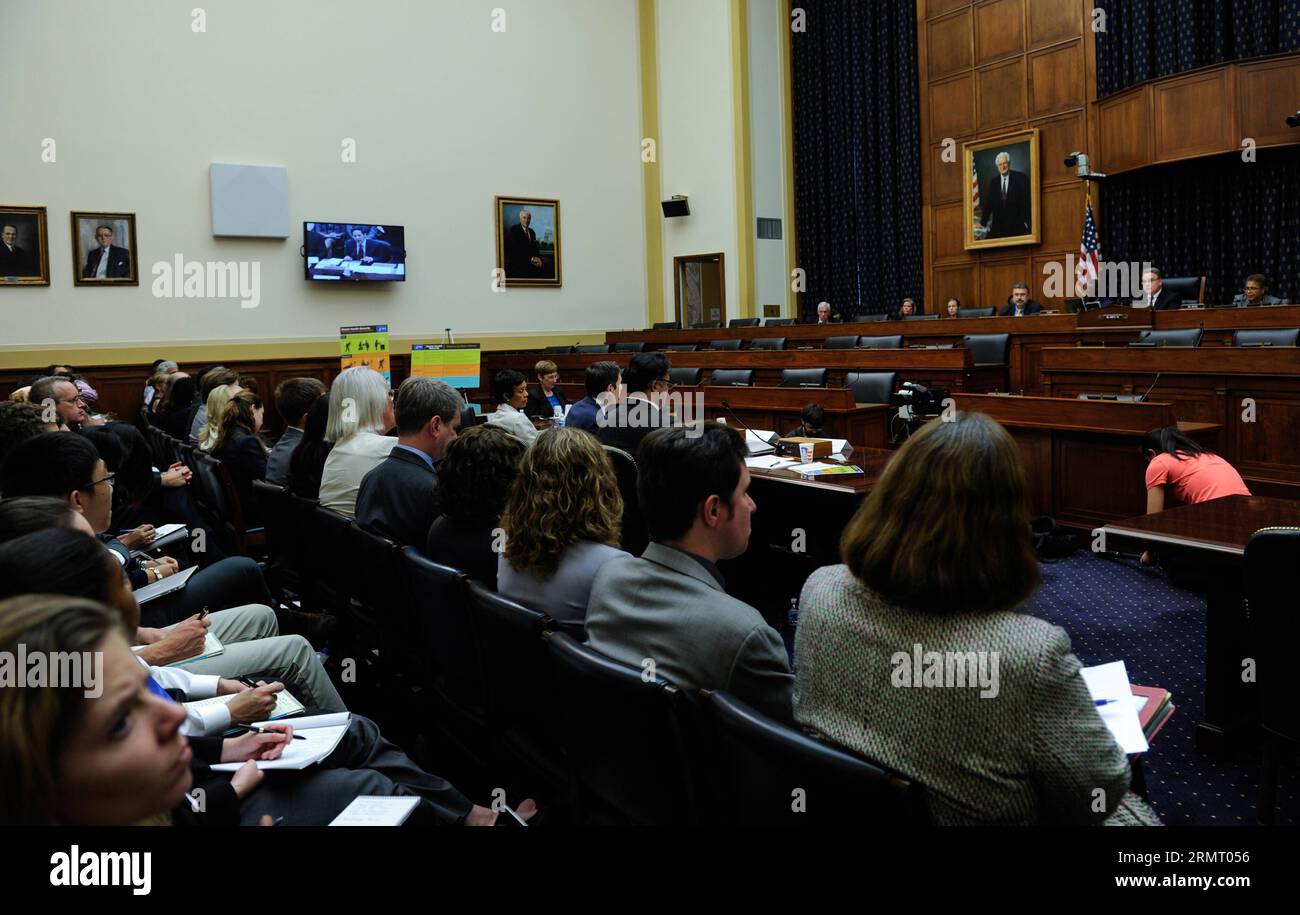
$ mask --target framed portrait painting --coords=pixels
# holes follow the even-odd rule
[[[560,219],[560,201],[552,199],[496,196],[495,200],[497,267],[504,271],[504,282],[507,287],[522,286],[562,286]]]
[[[1038,243],[1041,235],[1040,198],[1039,139],[1037,129],[1029,129],[989,139],[963,143],[964,174],[971,176],[964,199],[966,250]]]
[[[49,285],[47,217],[45,207],[0,205],[0,286]]]
[[[71,212],[72,248],[75,284],[79,286],[108,285],[139,285],[135,215],[130,213],[77,212]]]

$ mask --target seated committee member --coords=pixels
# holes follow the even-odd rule
[[[495,426],[513,435],[526,445],[531,444],[537,437],[538,431],[524,411],[529,398],[525,376],[512,369],[503,369],[496,373],[492,382],[492,394],[497,406],[495,411],[487,415],[486,420],[487,424]]]
[[[324,438],[333,444],[323,468],[319,493],[320,505],[351,518],[355,516],[356,501],[362,478],[388,456],[398,440],[385,434],[395,425],[392,394],[384,377],[366,366],[353,366],[340,373],[331,385],[328,421]]]
[[[46,375],[32,382],[27,395],[27,402],[46,408],[52,407],[57,415],[59,424],[78,432],[89,418],[85,396],[72,379],[62,376]]]
[[[266,482],[279,486],[288,486],[290,458],[302,437],[307,414],[312,405],[325,391],[325,386],[319,379],[307,377],[286,379],[275,388],[274,399],[277,411],[286,424],[284,431],[274,445],[267,460],[265,478]]]
[[[930,423],[903,445],[845,529],[840,548],[844,564],[819,568],[805,583],[799,603],[795,719],[799,725],[923,786],[930,819],[939,824],[1096,823],[1115,813],[1115,821],[1155,817],[1127,793],[1130,764],[1095,708],[1064,630],[1016,609],[1036,590],[1040,574],[1030,535],[1029,487],[1017,444],[1002,427],[982,413],[960,412],[952,422]],[[923,652],[949,653],[947,680],[935,683],[932,670],[920,661]],[[954,655],[964,668],[953,670]]]
[[[1155,268],[1150,268],[1142,274],[1142,281],[1144,293],[1142,298],[1132,301],[1132,307],[1152,308],[1156,310],[1176,309],[1181,308],[1181,296],[1172,290],[1164,289],[1161,271]]]
[[[88,253],[82,272],[82,278],[125,278],[130,276],[130,253],[128,249],[113,245],[114,232],[110,226],[101,225],[96,228],[95,237],[98,247]]]
[[[672,425],[672,418],[656,401],[673,387],[670,377],[671,364],[661,352],[644,352],[633,355],[622,377],[627,393],[623,399],[608,405],[597,417],[596,435],[601,443],[619,448],[634,457],[642,440],[655,429]]]
[[[1265,275],[1256,273],[1246,277],[1242,292],[1234,297],[1233,304],[1238,307],[1257,306],[1269,306],[1285,304],[1284,300],[1269,294],[1269,280]]]
[[[553,417],[557,408],[563,416],[568,403],[562,391],[557,387],[559,377],[558,368],[553,361],[544,359],[538,362],[535,367],[535,372],[539,382],[538,387],[529,392],[525,413],[528,417]]]
[[[1018,317],[1039,314],[1042,310],[1042,305],[1035,300],[1030,298],[1030,287],[1024,283],[1015,283],[1006,304],[998,313],[1000,317]]]
[[[954,297],[947,300],[945,308],[947,318],[956,318],[960,317],[960,313],[961,305],[959,299]]]
[[[903,299],[897,311],[889,317],[892,320],[898,320],[917,315],[921,313],[917,307],[915,300],[911,296]]]
[[[478,424],[451,441],[440,464],[435,507],[439,515],[429,528],[424,554],[432,561],[458,569],[491,588],[496,589],[497,556],[502,548],[500,518],[526,449],[521,441],[498,426]]]
[[[497,589],[503,595],[560,621],[581,622],[586,614],[593,576],[610,559],[630,556],[618,548],[623,505],[615,472],[608,456],[592,436],[580,430],[567,428],[545,431],[524,456],[499,523],[505,535],[505,550],[498,556]]]
[[[495,812],[472,803],[444,779],[428,774],[383,737],[373,722],[353,714],[336,749],[314,767],[267,776],[250,761],[278,757],[293,737],[291,723],[272,724],[262,733],[223,739],[184,736],[184,708],[163,691],[131,654],[113,610],[93,601],[56,595],[23,595],[0,602],[0,652],[13,654],[19,647],[46,656],[61,652],[102,657],[102,689],[0,689],[0,763],[6,776],[0,789],[0,822],[12,825],[76,825],[93,826],[151,824],[271,825],[277,816],[287,825],[326,825],[358,795],[400,795],[420,798],[409,823],[493,824]],[[235,773],[212,773],[209,763],[245,762]],[[517,808],[523,818],[533,815],[537,806],[527,799]],[[193,787],[203,788],[202,805],[186,797]]]
[[[422,547],[426,542],[429,529],[437,515],[433,500],[439,481],[436,464],[442,460],[447,446],[457,435],[464,401],[462,395],[444,381],[426,377],[410,377],[399,387],[395,404],[395,417],[398,439],[388,456],[362,479],[357,499],[356,520],[359,525],[400,545]]]
[[[592,649],[639,670],[647,657],[654,662],[656,674],[686,690],[722,689],[782,722],[791,720],[793,678],[783,640],[756,609],[728,595],[716,561],[738,557],[747,549],[754,503],[747,494],[750,476],[745,460],[749,453],[739,432],[717,423],[704,423],[702,429],[681,427],[656,430],[646,437],[638,452],[638,501],[652,540],[640,557],[619,557],[606,562],[595,575],[586,616],[588,643]]]
[[[375,238],[367,238],[366,233],[362,227],[354,227],[350,234],[350,238],[345,242],[343,259],[358,262],[363,265],[369,265],[373,263],[391,263],[393,259],[392,247],[388,242]]]
[[[820,325],[827,325],[832,323],[832,319],[831,306],[826,302],[820,302],[816,309],[816,320],[814,323]]]
[[[827,437],[823,429],[825,415],[824,408],[820,405],[813,402],[804,406],[801,411],[801,424],[793,429],[786,437],[791,438],[801,437],[810,438],[823,438]]]
[[[597,424],[599,414],[610,404],[617,400],[619,387],[622,383],[622,373],[618,364],[610,361],[598,361],[587,366],[584,379],[587,395],[570,409],[565,422],[565,427],[581,429],[595,434],[598,428]]]
[[[330,396],[326,393],[319,396],[309,409],[305,420],[302,437],[290,457],[288,480],[289,491],[301,497],[312,500],[317,500],[325,464],[333,444],[325,439],[329,413]]]

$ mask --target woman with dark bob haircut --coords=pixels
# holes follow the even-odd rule
[[[898,451],[843,533],[841,552],[845,564],[818,569],[803,587],[796,641],[795,718],[802,726],[922,785],[930,818],[938,824],[1124,823],[1159,822],[1140,800],[1128,794],[1130,764],[1098,714],[1064,630],[1015,609],[1034,592],[1040,577],[1031,544],[1028,484],[1018,447],[1005,430],[982,413],[956,413],[952,421],[931,421]]]

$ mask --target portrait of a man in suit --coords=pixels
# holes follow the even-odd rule
[[[49,280],[45,217],[45,208],[41,207],[0,207],[0,286],[11,285],[49,285]]]
[[[497,243],[497,263],[506,286],[561,286],[559,207],[558,200],[496,197]]]
[[[77,285],[138,285],[134,214],[73,212],[72,216],[75,280]]]
[[[0,228],[0,276],[28,276],[31,272],[30,264],[31,259],[27,251],[18,244],[18,227],[12,223],[5,223]]]
[[[965,228],[965,248],[972,249],[1034,243],[1040,240],[1038,195],[1040,179],[1037,129],[1030,129],[998,137],[966,143],[963,147],[964,173],[967,177],[964,199]]]
[[[988,229],[986,238],[1001,238],[1029,234],[1031,230],[1031,215],[1030,180],[1027,174],[1012,169],[1010,153],[1002,151],[997,154],[995,161],[997,172],[988,179],[982,198],[982,224]]]

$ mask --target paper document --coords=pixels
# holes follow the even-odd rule
[[[1135,702],[1124,662],[1116,661],[1097,666],[1081,668],[1080,672],[1094,701],[1106,703],[1095,707],[1123,751],[1130,754],[1144,752],[1150,748],[1141,726],[1138,715],[1139,703]]]
[[[746,465],[751,469],[761,469],[765,470],[789,468],[797,464],[797,460],[771,454],[760,456],[751,456],[746,459]]]
[[[775,453],[775,447],[770,443],[775,437],[775,432],[762,430],[744,430],[746,444],[751,456]]]
[[[189,568],[137,589],[133,592],[137,602],[141,604],[183,588],[190,577],[197,571],[197,566]]]
[[[362,795],[355,798],[329,825],[334,826],[397,826],[402,824],[418,804],[419,797],[366,796]]]
[[[305,710],[305,706],[286,689],[275,694],[276,703],[270,719],[274,720],[297,714]],[[226,694],[202,700],[184,703],[187,706],[202,709],[219,704],[227,704],[238,694]],[[286,722],[297,728],[297,722]]]
[[[264,770],[299,770],[318,762],[329,756],[337,746],[347,729],[351,714],[345,712],[296,719],[284,723],[292,725],[295,736],[303,736],[305,740],[291,740],[280,757],[273,760],[256,760],[257,768]],[[213,764],[210,768],[214,771],[236,772],[243,762]],[[257,722],[258,727],[275,722]]]

